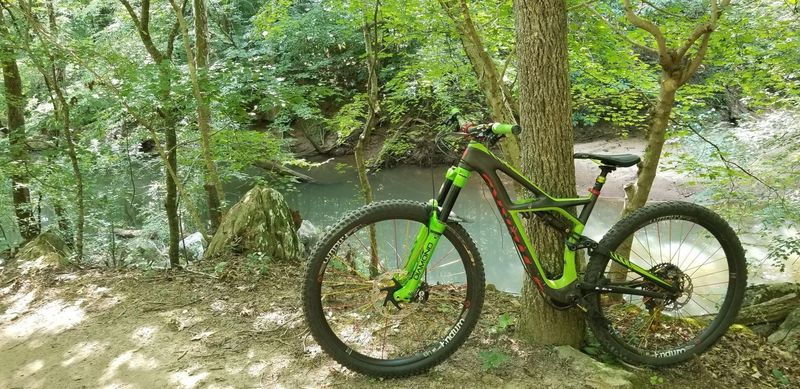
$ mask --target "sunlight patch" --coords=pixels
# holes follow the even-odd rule
[[[151,342],[155,334],[159,329],[154,327],[148,326],[144,326],[136,329],[131,335],[131,340],[139,345],[143,345],[147,344]]]
[[[31,303],[36,297],[36,291],[31,291],[26,293],[27,288],[23,288],[14,295],[3,300],[4,303],[11,304],[5,312],[0,317],[0,322],[11,321],[21,314],[25,313],[28,310]]]
[[[288,311],[274,311],[270,312],[267,312],[260,315],[254,320],[253,326],[256,331],[270,331],[285,326],[288,328],[294,328],[300,323],[296,319],[295,315]]]
[[[45,364],[43,360],[39,359],[37,360],[29,363],[24,366],[20,369],[21,372],[26,375],[30,375],[38,371],[42,368],[43,368]]]
[[[2,334],[4,338],[22,338],[29,337],[34,334],[55,334],[73,327],[82,321],[85,317],[85,313],[83,309],[79,307],[81,301],[68,305],[62,300],[55,300],[35,309],[31,312],[24,316],[19,320],[3,329]]]
[[[170,381],[175,384],[182,388],[188,389],[193,388],[203,381],[208,376],[209,372],[202,372],[198,373],[193,371],[197,370],[195,366],[191,368],[173,373],[170,376]]]
[[[60,365],[65,367],[73,364],[77,362],[82,362],[92,355],[95,354],[108,347],[108,343],[101,343],[97,341],[92,341],[88,342],[82,342],[75,345],[71,349],[64,353],[64,359]]]
[[[100,379],[100,383],[107,383],[115,378],[119,370],[125,368],[129,370],[152,370],[158,367],[158,361],[154,358],[145,356],[137,353],[137,350],[128,350],[111,361]]]
[[[248,374],[255,377],[259,376],[263,373],[267,366],[268,365],[264,362],[260,362],[252,364],[248,367]]]

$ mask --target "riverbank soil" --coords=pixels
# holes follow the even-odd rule
[[[426,375],[388,382],[350,373],[325,356],[309,335],[302,317],[299,298],[303,264],[273,264],[264,276],[229,276],[222,280],[195,271],[40,270],[33,274],[22,274],[9,265],[0,275],[0,388],[141,388],[174,387],[182,388],[367,387],[399,386],[404,387],[586,387],[584,373],[558,355],[554,349],[523,344],[513,338],[513,319],[519,315],[515,296],[489,290],[481,322],[463,348]],[[758,337],[742,330],[731,332],[714,350],[689,363],[669,369],[624,368],[634,373],[633,386],[738,387],[775,387],[796,385],[800,377],[798,355],[776,349]],[[512,320],[499,320],[506,313]]]

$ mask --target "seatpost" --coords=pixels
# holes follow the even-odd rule
[[[601,192],[603,186],[606,181],[606,176],[612,171],[616,170],[616,166],[600,165],[601,172],[596,179],[594,186],[589,189],[590,195],[590,203],[584,206],[580,214],[579,219],[583,224],[586,224]]]

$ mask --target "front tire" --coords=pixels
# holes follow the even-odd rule
[[[429,208],[424,203],[396,200],[372,203],[348,214],[330,229],[314,249],[306,272],[303,289],[304,313],[312,335],[324,351],[343,366],[363,374],[380,377],[400,377],[419,374],[442,362],[463,344],[477,323],[484,299],[484,270],[477,248],[464,229],[456,223],[449,223],[429,263],[425,276],[426,293],[420,293],[415,300],[398,309],[391,304],[385,304],[385,288],[392,285],[392,278],[401,278],[403,265],[411,250],[417,231],[429,222]],[[371,235],[377,238],[373,247]]]
[[[738,238],[726,221],[710,210],[698,205],[682,202],[667,202],[641,208],[618,222],[600,242],[600,247],[616,252],[638,265],[681,286],[681,293],[673,298],[663,300],[632,295],[596,294],[587,296],[588,324],[599,342],[609,351],[628,363],[661,366],[683,362],[707,350],[725,333],[736,317],[741,306],[747,279],[744,252]],[[593,284],[635,285],[652,290],[658,288],[610,259],[607,255],[594,254],[587,268],[586,280]]]

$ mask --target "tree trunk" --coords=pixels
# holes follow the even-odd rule
[[[221,202],[225,196],[220,180],[216,164],[213,158],[211,142],[211,115],[207,93],[205,89],[207,85],[208,61],[209,54],[208,43],[208,21],[205,0],[193,0],[194,14],[196,51],[193,64],[187,29],[183,26],[183,36],[185,47],[189,61],[190,75],[192,79],[194,92],[197,102],[198,126],[200,130],[204,161],[206,166],[206,180],[205,185],[212,233],[217,229],[221,222],[222,216]],[[179,8],[175,6],[176,13],[182,25],[183,18]]]
[[[10,154],[11,160],[14,165],[11,170],[12,198],[15,214],[20,233],[25,241],[31,240],[40,233],[40,227],[34,215],[30,197],[30,192],[26,175],[22,171],[21,167],[27,163],[28,157],[26,138],[24,111],[25,102],[21,77],[12,48],[7,44],[3,44],[2,51],[2,64],[8,125],[10,146]],[[0,24],[4,33],[8,32],[3,15],[4,11],[0,11]]]
[[[53,101],[54,111],[61,122],[67,146],[67,153],[72,167],[78,211],[78,221],[76,226],[75,249],[76,259],[79,264],[83,260],[84,244],[85,210],[83,177],[71,127],[71,121],[70,108],[62,88],[62,83],[65,78],[65,68],[59,64],[52,52],[47,51],[47,56],[50,63],[50,74],[47,73],[48,69],[42,66],[40,70],[51,92],[55,94]],[[53,36],[58,37],[58,29],[54,9],[51,2],[47,3],[48,18],[50,22],[50,32]],[[40,40],[43,44],[45,40],[40,36]]]
[[[677,90],[680,85],[679,80],[664,73],[662,76],[659,96],[647,134],[647,145],[637,173],[637,180],[635,184],[626,186],[626,202],[624,210],[624,216],[646,204],[657,171],[663,147],[666,137],[666,133]]]
[[[372,20],[365,14],[363,28],[367,57],[368,83],[367,87],[369,111],[365,126],[358,139],[354,152],[361,191],[365,204],[370,204],[373,200],[372,190],[366,170],[366,151],[371,133],[377,125],[380,112],[380,105],[378,71],[379,64],[378,49],[378,35],[377,22],[379,5],[376,1]],[[378,274],[379,260],[377,253],[377,234],[375,226],[371,224],[369,228],[370,242],[370,273],[373,277]]]
[[[521,108],[522,144],[522,169],[525,174],[535,178],[540,187],[551,195],[559,197],[575,197],[575,174],[573,160],[573,135],[571,121],[571,103],[567,43],[567,22],[566,5],[563,0],[515,1]],[[563,311],[554,309],[542,298],[530,279],[526,279],[523,289],[522,302],[523,308],[519,323],[519,334],[524,338],[540,344],[563,344],[579,346],[583,339],[584,325],[580,312],[576,310]],[[563,264],[564,235],[534,218],[527,226],[527,232],[543,266],[549,274],[558,274]]]
[[[168,107],[164,113],[164,119],[166,155],[165,180],[166,189],[165,208],[169,231],[169,236],[168,255],[170,263],[170,267],[175,268],[180,267],[180,253],[179,249],[180,239],[180,224],[178,212],[178,194],[176,181],[179,176],[177,161],[177,143],[176,122],[170,109]],[[169,71],[166,67],[166,63],[161,63],[159,67],[159,75],[160,89],[159,94],[165,102],[170,101],[171,81]],[[169,172],[174,172],[174,175]]]
[[[493,60],[486,51],[485,47],[472,19],[466,0],[440,0],[440,3],[453,22],[462,44],[464,50],[471,64],[480,88],[483,92],[490,109],[493,120],[503,123],[517,123],[518,107],[510,91],[505,84]],[[508,161],[514,166],[520,166],[520,148],[519,141],[516,135],[509,135],[501,143],[501,147]]]

